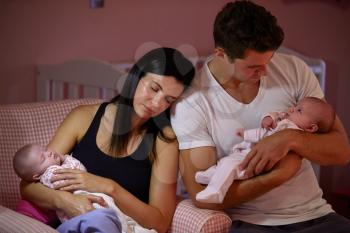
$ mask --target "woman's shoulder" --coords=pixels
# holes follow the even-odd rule
[[[95,115],[98,109],[101,104],[91,104],[89,105],[80,105],[76,107],[72,110],[70,114],[75,115],[83,116],[86,115]]]
[[[177,144],[177,138],[174,131],[173,130],[170,126],[166,126],[160,131],[156,140],[158,146],[165,146],[169,144]]]
[[[100,105],[101,104],[95,104],[91,105],[80,105],[74,108],[68,115],[64,121],[73,126],[75,126],[79,128],[86,128],[82,126],[89,126],[93,119]]]
[[[87,105],[80,105],[74,108],[73,109],[69,114],[68,117],[71,118],[77,118],[82,120],[85,119],[90,119],[94,117],[98,109],[101,104],[91,104]]]
[[[165,137],[173,139],[176,139],[176,137],[175,133],[172,128],[171,126],[167,126],[162,129],[162,133],[163,133]]]

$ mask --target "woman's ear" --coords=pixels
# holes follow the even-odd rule
[[[319,128],[317,124],[313,123],[312,125],[311,123],[311,127],[310,125],[306,130],[307,132],[311,132],[312,133],[317,132]]]

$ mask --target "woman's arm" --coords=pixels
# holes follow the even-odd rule
[[[44,209],[60,210],[64,211],[66,215],[70,218],[90,211],[94,209],[91,203],[99,203],[104,206],[104,201],[99,197],[91,195],[74,195],[69,192],[64,191],[60,191],[49,188],[45,186],[40,183],[29,183],[22,180],[20,184],[21,194],[25,199],[29,200],[38,206]]]
[[[20,188],[21,194],[23,198],[29,200],[38,206],[44,208],[53,209],[57,210],[58,209],[62,210],[69,216],[74,216],[92,209],[91,201],[101,202],[101,198],[92,197],[74,196],[71,193],[53,190],[39,183],[30,183],[21,181]],[[55,135],[47,147],[59,153],[64,154],[69,152],[85,133],[92,120],[96,106],[82,106],[74,109],[65,119],[58,129]]]
[[[113,185],[113,191],[109,193],[114,199],[118,207],[127,215],[131,217],[144,227],[150,229],[155,229],[159,233],[166,232],[170,225],[176,206],[176,186],[178,170],[178,144],[176,140],[168,144],[157,137],[156,144],[157,158],[153,165],[150,185],[149,198],[149,203],[146,204],[139,200],[117,184]]]

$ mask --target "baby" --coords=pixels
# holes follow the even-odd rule
[[[236,133],[238,136],[243,137],[244,141],[234,146],[231,154],[219,160],[217,164],[204,171],[197,172],[195,178],[198,183],[204,184],[208,184],[207,187],[196,195],[196,200],[209,203],[222,203],[227,191],[234,179],[243,179],[250,178],[245,175],[245,172],[239,169],[239,165],[257,142],[264,137],[284,129],[290,128],[294,129],[303,130],[312,133],[316,132],[323,133],[328,132],[333,126],[335,118],[335,113],[332,107],[328,104],[320,99],[313,97],[305,97],[294,107],[290,107],[287,112],[274,112],[265,116],[262,121],[262,128],[252,129],[248,130],[238,129]]]
[[[39,181],[46,186],[51,188],[63,181],[56,181],[52,183],[51,179],[54,175],[55,170],[64,168],[75,169],[86,171],[86,169],[81,162],[69,155],[61,155],[42,146],[37,144],[28,144],[19,149],[15,154],[13,161],[13,166],[16,173],[20,178],[26,181],[31,182]],[[134,220],[122,213],[120,209],[115,204],[113,198],[103,193],[90,193],[82,190],[78,190],[73,193],[76,194],[91,194],[102,197],[107,204],[109,209],[110,208],[115,211],[121,223],[123,233],[133,232],[138,233],[151,233],[156,231],[146,229],[137,224]],[[56,213],[62,223],[68,219],[62,212],[58,211]],[[93,203],[94,208],[106,208],[96,203]]]

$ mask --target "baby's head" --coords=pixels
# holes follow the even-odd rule
[[[289,114],[288,119],[294,122],[297,126],[306,131],[311,132],[317,132],[324,133],[330,131],[334,123],[335,117],[335,113],[331,105],[322,100],[318,98],[312,97],[306,97],[301,100],[298,103],[295,107],[290,107],[288,113]]]
[[[49,166],[56,165],[61,165],[61,156],[58,154],[40,145],[36,144],[28,144],[19,149],[15,154],[13,160],[13,166],[16,173],[21,179],[25,180],[30,182],[39,180],[41,176]]]

